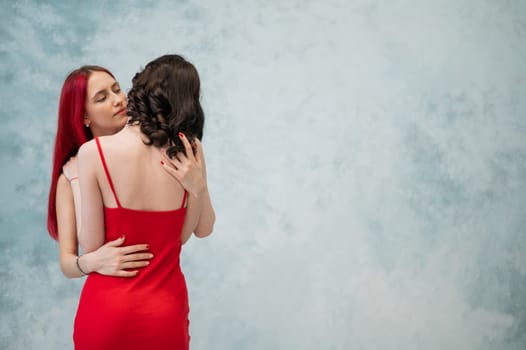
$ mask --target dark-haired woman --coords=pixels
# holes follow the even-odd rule
[[[48,231],[52,238],[58,240],[59,245],[61,269],[65,276],[72,278],[80,277],[92,272],[114,276],[127,277],[134,277],[140,268],[146,266],[152,255],[148,252],[145,244],[138,244],[124,247],[120,246],[125,242],[125,237],[121,236],[91,252],[79,257],[78,250],[77,232],[80,228],[80,193],[76,153],[81,145],[94,137],[114,134],[122,129],[128,120],[126,110],[126,99],[112,73],[101,66],[84,66],[71,72],[64,82],[59,103],[58,124],[53,157],[53,166],[48,207]]]
[[[206,237],[212,232],[215,216],[207,189],[205,162],[200,141],[203,132],[204,116],[199,100],[200,92],[199,76],[193,65],[179,55],[165,55],[151,62],[133,78],[133,85],[128,95],[129,124],[120,132],[112,136],[98,138],[83,145],[79,152],[79,162],[82,205],[82,228],[79,235],[79,242],[85,251],[90,252],[125,232],[128,244],[146,242],[155,257],[134,279],[113,278],[97,274],[88,276],[81,295],[74,328],[75,349],[189,349],[187,289],[184,276],[180,268],[179,259],[182,244],[194,233],[198,237]]]

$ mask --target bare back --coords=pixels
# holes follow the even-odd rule
[[[160,151],[157,147],[147,145],[142,141],[146,139],[137,126],[128,126],[115,135],[102,137],[99,140],[109,174],[113,183],[117,199],[122,207],[130,209],[157,211],[174,210],[180,208],[184,193],[184,189],[176,179],[168,174],[162,167],[160,163],[162,159]],[[95,171],[104,206],[109,208],[118,207],[110,186],[101,160]]]

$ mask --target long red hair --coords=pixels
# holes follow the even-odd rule
[[[75,155],[82,144],[94,138],[90,129],[84,126],[84,122],[88,80],[93,71],[98,71],[105,72],[114,77],[112,73],[105,68],[98,66],[84,66],[71,72],[65,80],[62,88],[58,112],[58,122],[53,157],[53,164],[48,204],[48,216],[47,225],[48,231],[51,237],[56,240],[58,239],[58,234],[56,210],[56,192],[58,179],[62,171],[62,167],[71,157]]]

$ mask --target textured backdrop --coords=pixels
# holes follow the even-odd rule
[[[192,350],[345,349],[526,349],[526,40],[526,2],[509,0],[225,1],[56,1],[1,1],[0,22],[0,146],[1,150],[0,281],[0,349],[71,349],[72,324],[83,280],[67,280],[59,270],[57,244],[48,237],[45,226],[52,151],[60,86],[69,71],[85,63],[107,66],[128,90],[132,75],[150,60],[164,53],[181,53],[198,67],[202,79],[203,105],[207,117],[204,144],[209,170],[209,185],[218,218],[213,236],[204,240],[192,239],[184,248],[183,263],[190,294]]]

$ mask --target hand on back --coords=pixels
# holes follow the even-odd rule
[[[186,156],[183,152],[178,152],[172,160],[167,156],[165,147],[160,149],[163,159],[160,163],[166,171],[178,180],[185,190],[196,197],[199,197],[206,189],[206,170],[202,147],[200,142],[196,137],[195,142],[195,152],[184,134],[180,133],[178,134],[185,147]]]
[[[94,256],[94,271],[104,275],[122,277],[134,277],[139,271],[138,269],[149,265],[149,260],[153,258],[153,254],[149,253],[147,244],[140,244],[121,247],[125,240],[125,236],[123,236],[115,240],[108,242],[92,253]]]

